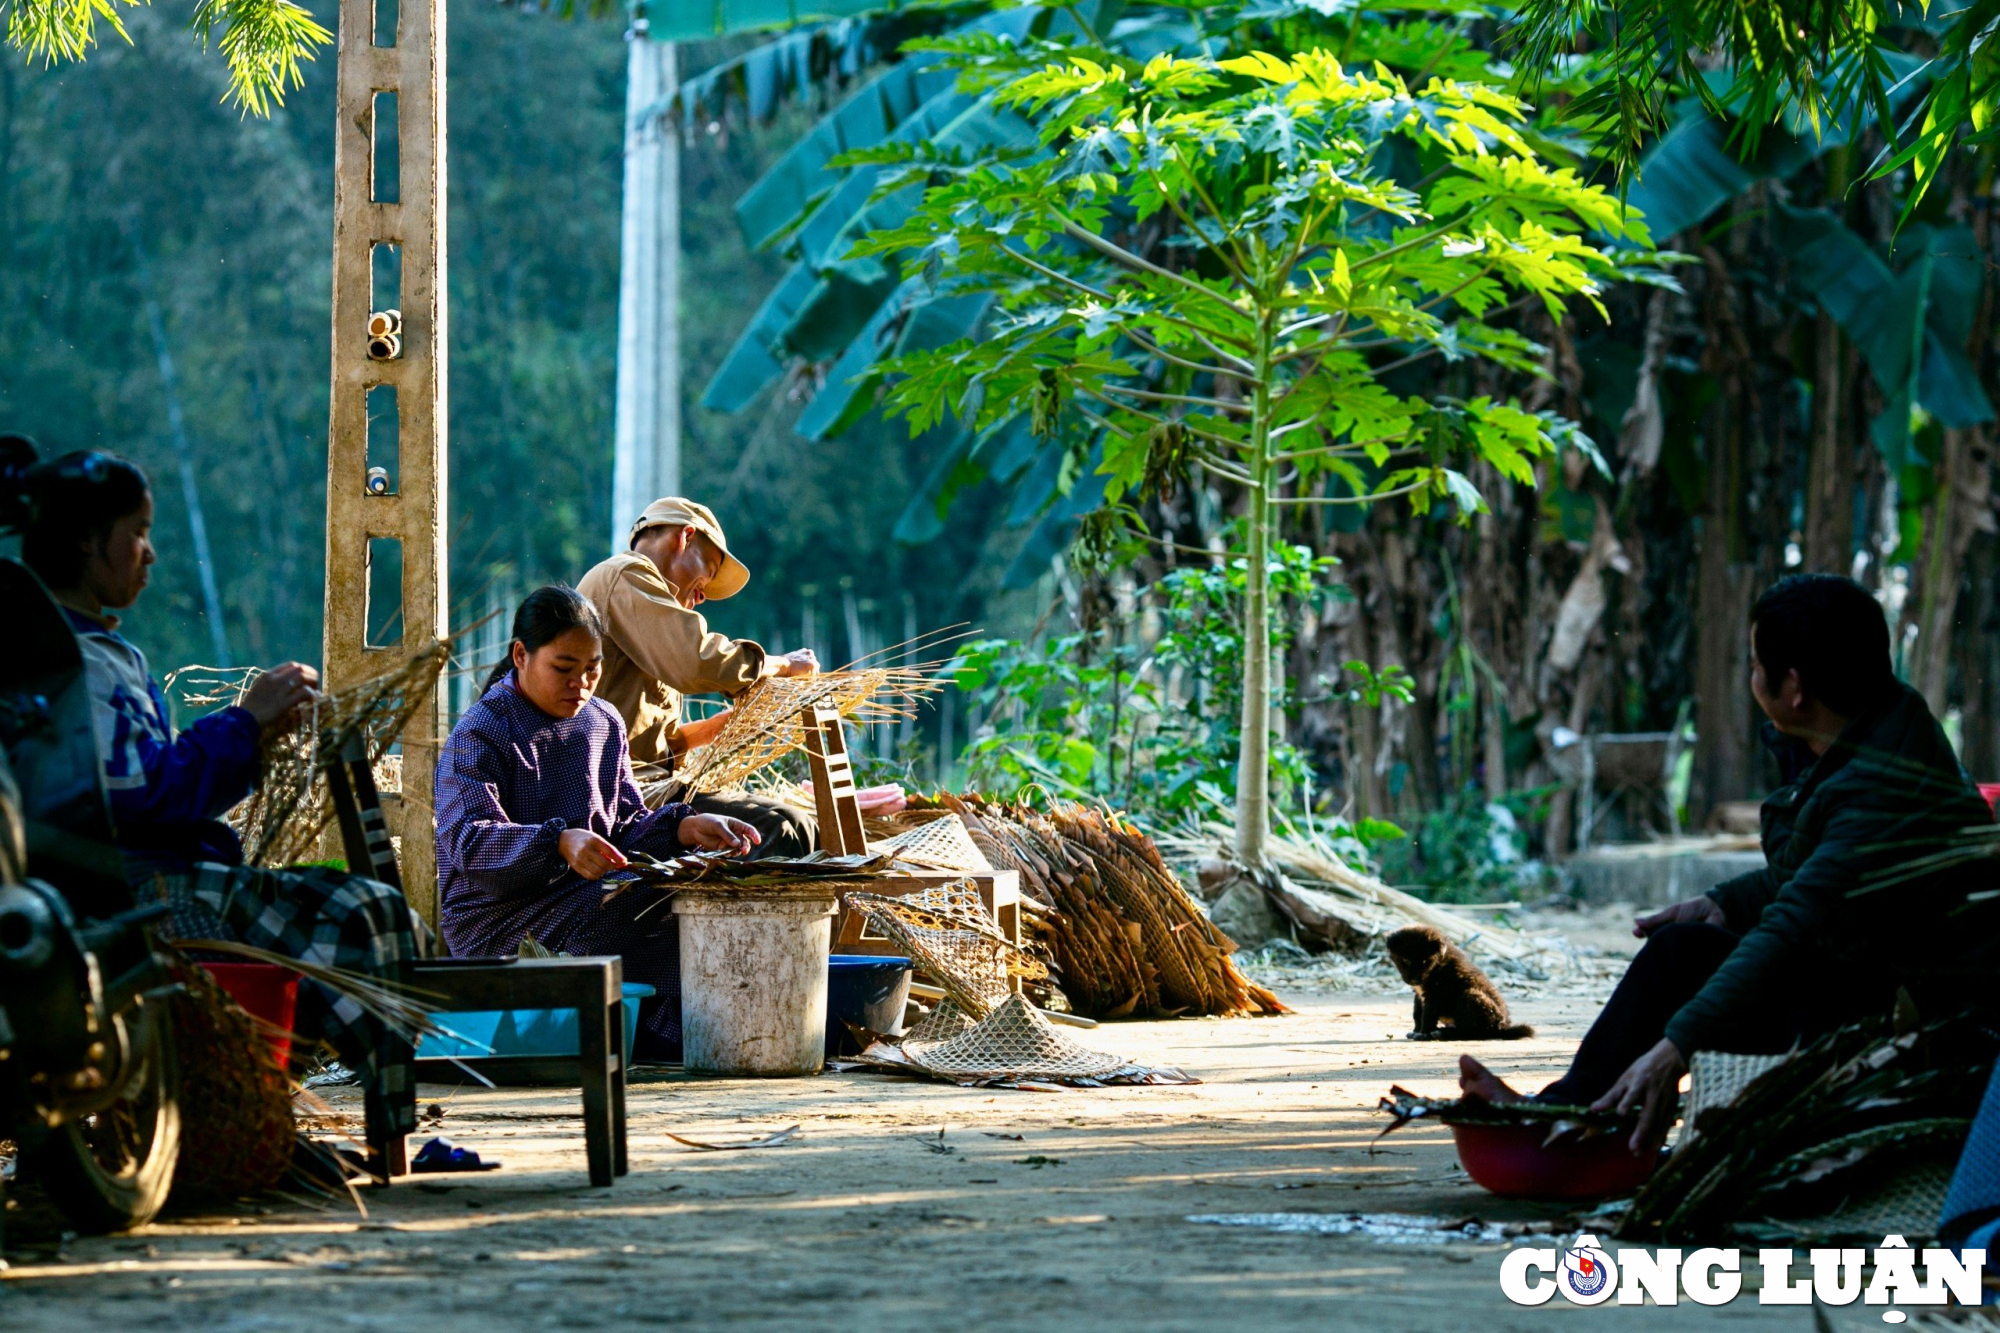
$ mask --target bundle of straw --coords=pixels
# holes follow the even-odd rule
[[[244,842],[246,863],[258,866],[284,866],[314,859],[322,832],[333,823],[334,813],[322,774],[324,765],[358,735],[365,738],[369,760],[378,766],[435,686],[452,653],[452,640],[440,638],[389,673],[320,696],[303,710],[295,727],[266,738],[260,755],[261,775],[257,791],[227,817]],[[259,672],[254,668],[230,670],[193,666],[169,674],[166,684],[190,707],[221,707],[238,703]]]
[[[1045,910],[1026,913],[1023,924],[1050,954],[1065,997],[1080,1015],[1104,1018],[1131,1016],[1277,1014],[1287,1009],[1272,993],[1244,979],[1229,957],[1235,946],[1193,902],[1144,832],[1112,813],[1076,804],[1060,804],[1048,813],[966,797],[942,796],[938,801],[959,813],[974,841],[994,864],[1019,871],[1024,897]]]

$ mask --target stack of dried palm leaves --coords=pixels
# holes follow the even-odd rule
[[[1229,957],[1236,946],[1212,924],[1165,865],[1149,837],[1111,813],[1079,805],[1061,805],[1046,813],[978,798],[943,795],[937,801],[961,816],[975,844],[996,867],[1018,870],[1028,910],[1023,927],[1047,952],[1064,994],[1075,1011],[1088,1017],[1273,1014],[1287,1011],[1272,993],[1244,979]]]
[[[1781,1239],[1827,1243],[1858,1237],[1872,1244],[1884,1234],[1926,1235],[1934,1227],[1950,1175],[1978,1107],[1994,1058],[1994,1041],[1977,1024],[1961,1018],[1897,1036],[1877,1022],[1830,1032],[1754,1080],[1731,1103],[1701,1112],[1683,1144],[1637,1195],[1616,1234],[1653,1245],[1686,1241],[1767,1243]]]
[[[821,880],[839,883],[863,882],[900,873],[890,854],[859,854],[831,857],[820,851],[798,859],[766,858],[748,861],[730,852],[696,852],[662,861],[642,853],[630,853],[627,867],[604,876],[605,902],[634,887],[679,888],[696,884],[750,888],[805,884]]]
[[[320,697],[301,710],[299,722],[289,731],[267,738],[260,757],[261,775],[256,793],[228,815],[244,844],[246,861],[256,866],[283,866],[315,859],[321,835],[335,817],[323,777],[323,766],[356,736],[364,737],[370,762],[380,766],[405,726],[432,691],[451,656],[452,641],[440,639],[395,670]],[[224,707],[238,703],[259,672],[255,668],[227,670],[195,666],[171,673],[165,684],[192,708]]]

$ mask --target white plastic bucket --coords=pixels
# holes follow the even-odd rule
[[[828,888],[779,887],[686,888],[675,895],[672,909],[679,919],[684,1069],[693,1072],[764,1076],[810,1075],[823,1069],[831,924],[838,897]]]

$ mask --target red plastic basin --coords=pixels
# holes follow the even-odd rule
[[[224,992],[253,1017],[262,1022],[273,1055],[280,1069],[288,1068],[292,1032],[295,1019],[299,976],[288,969],[269,964],[246,962],[202,962],[202,966]]]
[[[1501,1125],[1467,1123],[1450,1125],[1461,1163],[1470,1177],[1487,1190],[1501,1196],[1553,1200],[1595,1200],[1631,1193],[1650,1176],[1657,1162],[1658,1153],[1631,1154],[1624,1134],[1601,1134],[1585,1138],[1570,1136],[1546,1147],[1547,1124]]]

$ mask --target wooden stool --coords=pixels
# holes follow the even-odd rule
[[[851,760],[846,747],[843,721],[836,708],[816,707],[803,711],[804,737],[813,787],[822,850],[832,857],[868,853],[865,827],[859,810]]]
[[[561,958],[454,958],[419,962],[413,970],[412,985],[423,993],[426,1005],[441,1013],[526,1009],[574,1010],[578,1020],[579,1048],[575,1056],[481,1056],[475,1066],[538,1081],[565,1081],[571,1075],[580,1086],[589,1173],[592,1186],[607,1187],[628,1171],[625,1095],[627,1063],[621,957]],[[426,1081],[458,1081],[465,1077],[456,1060],[421,1057],[414,1062],[418,1077]]]
[[[426,1008],[442,1013],[522,1009],[572,1009],[578,1017],[579,1051],[575,1057],[481,1057],[481,1061],[532,1077],[557,1078],[572,1071],[580,1087],[591,1185],[606,1188],[627,1171],[626,1078],[630,1058],[625,1043],[622,959],[617,957],[531,958],[496,957],[417,961],[405,980],[421,992]],[[382,813],[364,740],[357,734],[325,770],[350,870],[401,888],[400,872]],[[389,1133],[385,1111],[370,1098],[367,1107],[367,1144],[370,1173],[382,1184],[407,1171],[407,1145],[402,1135]],[[413,1060],[413,1076],[429,1073],[451,1080],[463,1076],[455,1063],[446,1059]]]

